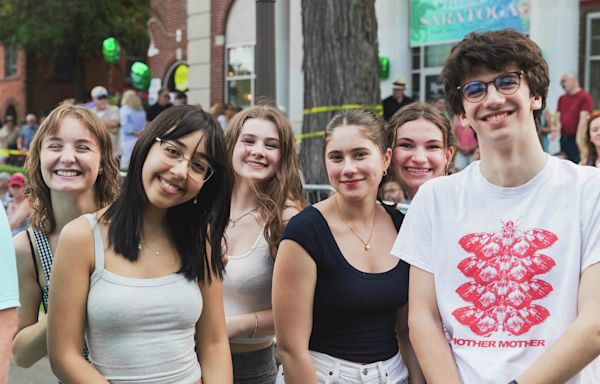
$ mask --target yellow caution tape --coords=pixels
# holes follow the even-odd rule
[[[373,105],[351,104],[346,104],[339,106],[320,106],[304,109],[303,113],[306,115],[326,112],[346,110],[353,109],[363,109],[372,110],[378,112],[383,111],[383,107],[381,104]]]
[[[374,105],[352,104],[346,104],[339,106],[319,106],[306,109],[303,110],[303,114],[307,115],[328,112],[355,109],[364,109],[374,111],[380,118],[383,112],[383,106],[380,104]],[[312,132],[297,134],[295,136],[296,141],[299,142],[304,139],[319,137],[324,136],[325,132],[323,131],[315,131],[317,132]],[[302,124],[302,121],[293,121],[297,124]]]
[[[29,153],[27,152],[17,150],[2,148],[0,148],[0,157],[6,157],[10,155],[26,155]]]
[[[313,132],[297,134],[296,133],[295,137],[297,140],[301,140],[307,138],[311,138],[324,136],[325,131],[315,131],[317,132]]]

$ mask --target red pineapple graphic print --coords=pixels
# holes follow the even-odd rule
[[[454,310],[452,314],[462,324],[468,326],[476,335],[489,336],[495,332],[507,332],[513,335],[520,335],[526,333],[533,326],[541,323],[550,315],[549,310],[533,302],[547,296],[553,289],[549,283],[536,277],[549,271],[555,266],[555,260],[538,252],[551,246],[558,239],[555,234],[542,229],[531,229],[521,230],[511,221],[507,221],[499,231],[475,233],[463,236],[459,241],[460,246],[472,255],[461,261],[458,266],[464,275],[472,280],[455,289],[460,297],[473,305]]]

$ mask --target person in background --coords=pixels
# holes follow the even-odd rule
[[[6,384],[8,379],[8,375],[10,352],[10,347],[12,340],[17,328],[17,309],[20,305],[15,254],[14,248],[11,241],[11,232],[6,214],[3,206],[0,206],[0,384]]]
[[[403,203],[405,202],[404,192],[400,184],[395,180],[388,180],[382,184],[381,189],[381,195],[383,200],[394,204]]]
[[[477,139],[474,132],[464,120],[456,114],[452,120],[453,124],[454,137],[456,138],[456,152],[454,158],[453,168],[458,171],[459,171],[465,168],[474,160],[473,155],[478,146]]]
[[[457,174],[430,180],[421,187],[412,202],[391,253],[411,264],[409,295],[409,330],[417,357],[429,384],[490,383],[584,383],[578,373],[600,353],[600,278],[600,170],[555,158],[544,153],[538,137],[536,122],[545,107],[549,81],[549,70],[540,48],[526,35],[510,29],[470,33],[453,47],[442,70],[445,95],[454,113],[462,116],[477,133],[481,159]]]
[[[385,121],[389,121],[394,114],[401,108],[415,101],[416,100],[406,95],[405,96],[406,86],[406,81],[404,77],[399,76],[395,78],[392,84],[392,95],[384,99],[382,103],[383,105],[383,113]]]
[[[238,108],[231,104],[226,104],[224,108],[223,117],[219,122],[223,128],[223,129],[227,129],[228,126],[233,118],[240,110]]]
[[[222,241],[229,215],[231,181],[222,129],[206,112],[194,106],[177,106],[164,111],[144,130],[134,147],[129,168],[120,194],[113,204],[95,213],[85,215],[66,225],[60,234],[52,273],[48,320],[48,352],[53,371],[64,382],[104,382],[228,384],[232,382],[231,358],[224,316],[221,283],[223,274]],[[80,353],[85,339],[90,353],[90,365]]]
[[[179,90],[176,94],[175,99],[173,104],[176,106],[179,105],[186,105],[188,104],[187,99],[187,94],[184,92],[180,92]]]
[[[10,173],[4,172],[0,172],[0,202],[4,208],[7,208],[8,202],[9,202],[11,198],[9,190],[8,183],[11,177]]]
[[[37,123],[37,117],[31,113],[26,116],[26,123],[21,126],[17,140],[17,147],[20,151],[27,152],[32,141],[39,127]]]
[[[19,136],[19,128],[16,126],[13,115],[7,115],[4,120],[4,124],[0,130],[0,148],[17,149],[17,140]]]
[[[271,287],[274,262],[280,235],[287,222],[306,205],[301,185],[293,131],[290,124],[282,112],[273,106],[261,105],[247,108],[232,119],[225,137],[234,175],[234,185],[231,203],[229,223],[226,234],[228,263],[223,284],[224,305],[233,363],[234,384],[274,384],[277,370],[273,347],[274,331],[271,301]]]
[[[556,124],[560,131],[560,139],[561,151],[567,154],[568,158],[575,163],[579,163],[580,159],[580,149],[583,145],[585,133],[587,118],[593,107],[593,101],[591,95],[581,88],[576,74],[572,72],[567,72],[561,76],[560,83],[566,93],[559,97],[556,118]]]
[[[121,126],[120,131],[121,155],[120,167],[124,170],[128,168],[132,150],[137,139],[141,134],[146,124],[147,117],[140,98],[133,89],[125,91],[121,100],[120,117]]]
[[[448,112],[447,105],[445,98],[441,97],[437,97],[439,98],[436,98],[433,104],[433,106],[441,112],[445,116],[450,120],[450,116]]]
[[[18,366],[28,368],[48,354],[46,344],[49,283],[57,241],[62,228],[69,222],[86,213],[92,212],[112,202],[118,191],[118,168],[112,153],[110,133],[93,113],[83,106],[63,104],[50,113],[40,127],[39,132],[33,142],[25,164],[30,182],[26,192],[31,212],[28,229],[15,236],[13,240],[16,252],[22,305],[19,311],[18,331],[13,342],[12,351],[13,359]],[[39,316],[41,304],[46,314]]]
[[[335,115],[326,127],[324,141],[324,160],[329,181],[336,191],[334,195],[305,209],[292,218],[284,230],[276,259],[273,280],[273,310],[278,348],[283,364],[284,376],[278,375],[278,382],[294,383],[382,383],[409,383],[424,383],[408,337],[407,317],[408,281],[409,266],[390,255],[390,250],[404,216],[399,210],[377,203],[378,188],[391,160],[391,153],[385,133],[385,123],[367,110],[348,110]]]
[[[8,182],[9,190],[12,197],[7,206],[7,214],[10,226],[13,236],[26,229],[27,227],[27,222],[30,212],[29,204],[25,194],[26,179],[23,174],[18,172],[13,174]]]
[[[600,112],[594,112],[588,117],[587,128],[584,141],[584,145],[582,147],[580,164],[585,165],[600,167]]]
[[[153,121],[159,114],[168,108],[172,107],[173,105],[170,98],[170,91],[164,88],[159,91],[158,96],[157,102],[150,106],[147,110],[147,122]]]
[[[4,120],[4,125],[0,129],[0,162],[5,162],[9,158],[9,154],[7,152],[3,152],[3,150],[8,150],[12,149],[14,150],[18,148],[17,144],[17,140],[19,136],[19,129],[14,123],[14,119],[12,115],[7,115]]]
[[[119,158],[121,153],[120,142],[120,136],[119,132],[120,128],[120,122],[119,109],[117,106],[109,104],[108,99],[108,91],[102,86],[97,86],[92,89],[91,94],[94,105],[91,109],[95,114],[104,124],[110,133],[112,142],[112,147],[115,158]]]
[[[454,144],[454,139],[449,121],[439,110],[428,104],[417,102],[401,108],[392,118],[387,127],[387,136],[392,148],[391,175],[406,190],[408,199],[412,200],[421,186],[428,180],[448,174],[451,168],[453,156],[455,151]]]

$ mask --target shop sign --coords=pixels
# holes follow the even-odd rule
[[[455,42],[461,39],[470,32],[480,30],[494,30],[506,28],[514,29],[524,33],[529,33],[529,0],[410,0],[410,19],[411,47]]]

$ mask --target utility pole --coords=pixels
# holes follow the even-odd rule
[[[275,0],[256,0],[256,35],[255,68],[256,77],[255,86],[255,100],[260,99],[267,99],[276,104],[275,41],[275,22],[274,18],[275,12]]]

